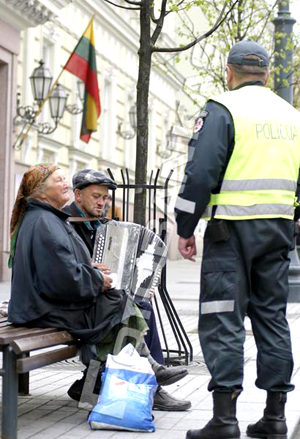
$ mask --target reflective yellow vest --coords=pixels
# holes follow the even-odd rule
[[[266,87],[250,85],[237,90],[224,93],[210,99],[224,105],[231,114],[233,119],[235,132],[235,142],[234,149],[226,170],[219,194],[212,194],[210,202],[203,216],[204,219],[210,219],[212,206],[217,206],[215,218],[231,220],[244,220],[262,218],[280,218],[293,219],[295,206],[298,205],[295,200],[295,194],[300,164],[300,113],[289,104]]]

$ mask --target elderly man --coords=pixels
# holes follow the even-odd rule
[[[100,222],[107,198],[109,189],[115,190],[117,186],[114,181],[101,172],[89,169],[85,169],[75,174],[72,181],[75,201],[64,209],[66,213],[74,217],[100,218],[99,220],[79,222],[72,223],[76,231],[86,245],[92,257],[96,232]],[[187,369],[182,367],[165,368],[164,363],[163,356],[158,334],[153,308],[148,301],[136,298],[135,300],[142,312],[149,327],[149,331],[145,337],[145,341],[155,361],[160,364],[160,374],[166,377],[162,379],[162,385],[168,385],[174,383],[188,374]],[[190,401],[176,399],[159,386],[154,398],[154,409],[158,410],[175,411],[183,411],[189,409],[191,405]],[[110,272],[109,267],[100,266],[104,273],[109,275]],[[72,398],[72,390],[68,393]]]

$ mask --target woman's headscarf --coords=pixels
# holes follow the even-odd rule
[[[42,164],[38,164],[30,168],[23,176],[17,195],[13,208],[10,225],[10,236],[11,240],[10,255],[8,266],[11,268],[12,264],[12,260],[14,256],[17,236],[21,224],[25,213],[27,208],[27,198],[36,192],[43,184],[48,177],[60,167],[54,164],[46,165]]]

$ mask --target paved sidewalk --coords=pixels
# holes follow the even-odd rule
[[[154,412],[156,429],[155,433],[142,433],[103,431],[91,431],[87,423],[87,411],[78,408],[76,403],[68,398],[66,391],[74,380],[81,377],[82,366],[76,359],[61,363],[31,372],[30,385],[31,396],[27,397],[19,397],[19,415],[18,424],[19,430],[18,439],[88,439],[92,438],[111,439],[131,439],[144,437],[170,439],[184,439],[186,431],[191,428],[201,428],[211,417],[212,402],[211,396],[207,390],[209,375],[203,361],[197,335],[199,280],[200,264],[181,260],[168,262],[167,283],[168,289],[194,348],[194,362],[189,366],[190,374],[179,383],[169,386],[167,390],[177,397],[188,399],[192,401],[192,409],[186,412]],[[247,335],[245,346],[245,370],[244,391],[238,399],[238,416],[242,433],[242,439],[246,439],[245,433],[247,424],[256,421],[261,417],[266,397],[265,392],[258,389],[254,386],[256,371],[256,350],[253,336],[251,330],[250,322],[246,320]],[[300,343],[300,304],[288,304],[288,318],[291,329],[295,363],[293,382],[296,386],[296,390],[289,394],[287,408],[287,418],[289,429],[289,439],[300,439],[300,429],[298,424],[300,416],[300,353],[298,347]],[[9,291],[9,284],[0,284],[0,301],[7,299]],[[171,332],[168,324],[166,324],[167,337],[171,339]]]

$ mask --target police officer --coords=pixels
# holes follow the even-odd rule
[[[187,439],[232,439],[241,437],[236,414],[236,398],[242,390],[243,376],[243,346],[245,338],[244,320],[246,313],[251,320],[253,332],[258,350],[256,387],[267,391],[267,399],[263,417],[257,423],[248,426],[246,435],[253,437],[287,439],[287,428],[284,411],[287,393],[295,388],[290,382],[293,366],[289,327],[285,316],[288,292],[289,252],[292,246],[294,227],[295,196],[300,163],[300,113],[265,86],[269,77],[267,52],[255,42],[243,41],[234,45],[229,53],[226,70],[229,91],[209,99],[205,108],[196,122],[193,136],[189,144],[189,160],[186,166],[185,175],[176,203],[176,211],[179,239],[179,249],[184,258],[193,260],[196,253],[194,230],[201,217],[209,220],[204,238],[199,319],[199,333],[201,346],[211,377],[208,389],[213,392],[213,417],[203,429],[187,431]]]

